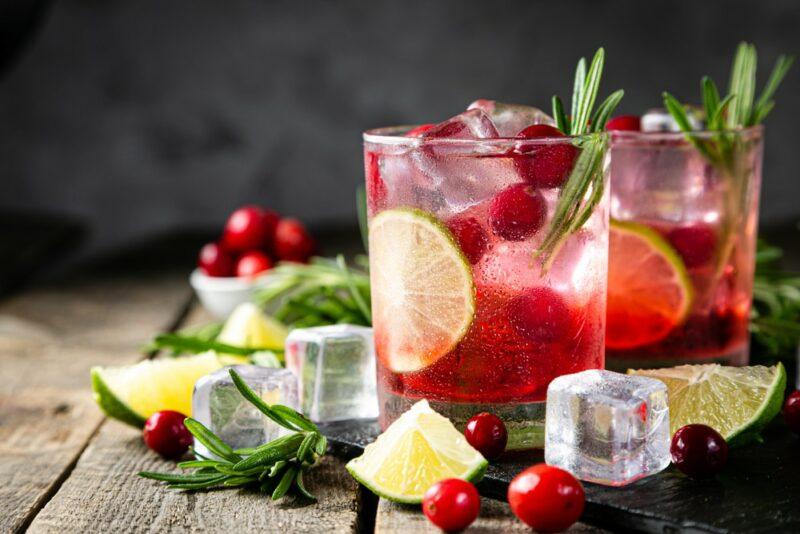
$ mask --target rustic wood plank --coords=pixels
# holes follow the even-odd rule
[[[113,365],[133,362],[142,357],[137,348],[155,332],[169,327],[185,304],[189,294],[185,274],[154,272],[78,278],[32,290],[0,303],[0,477],[6,482],[0,486],[0,532],[22,530],[64,479],[103,419],[91,398],[88,369],[93,365]]]
[[[410,506],[393,503],[384,499],[379,500],[375,526],[375,534],[397,534],[409,532],[439,534],[441,531],[431,523],[427,519],[422,513],[419,506]],[[532,530],[514,516],[507,503],[484,497],[481,501],[481,511],[479,516],[476,520],[465,532],[471,534],[481,534],[515,532],[532,532]],[[600,533],[605,531],[580,523],[576,523],[566,532],[577,533]]]

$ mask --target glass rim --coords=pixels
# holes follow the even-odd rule
[[[614,141],[630,141],[634,140],[641,141],[686,141],[688,135],[704,140],[709,139],[722,134],[729,135],[734,135],[742,137],[757,137],[763,135],[764,127],[762,124],[752,126],[720,130],[700,130],[689,132],[677,131],[643,131],[613,130],[608,132]]]
[[[465,147],[472,146],[512,146],[520,144],[530,145],[543,144],[561,144],[581,139],[589,139],[601,136],[608,136],[609,132],[595,132],[578,135],[541,137],[528,139],[516,137],[474,138],[463,139],[445,138],[433,138],[429,139],[417,137],[407,137],[403,134],[420,125],[397,125],[370,129],[362,132],[362,141],[377,144],[415,147],[413,146],[436,144]]]

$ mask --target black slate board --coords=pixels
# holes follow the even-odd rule
[[[764,433],[765,443],[751,445],[731,451],[728,467],[716,479],[693,481],[671,467],[663,472],[622,488],[613,488],[585,482],[587,505],[582,520],[593,525],[614,529],[664,533],[683,532],[800,532],[800,439],[789,432],[782,421],[776,420]],[[357,456],[380,432],[375,420],[353,420],[319,425],[331,442],[333,453],[346,458]],[[478,487],[483,495],[504,499],[510,480],[525,467],[544,460],[540,450],[515,455],[492,464]]]

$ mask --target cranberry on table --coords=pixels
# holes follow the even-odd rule
[[[712,227],[702,224],[698,224],[693,226],[687,226],[671,230],[667,235],[668,240],[682,258],[687,268],[691,268],[703,266],[711,261],[714,255],[716,243],[716,235]]]
[[[800,391],[794,391],[789,395],[784,404],[783,409],[784,418],[789,428],[796,434],[800,435]]]
[[[580,482],[570,473],[562,469],[541,463],[528,468],[515,477],[509,485],[508,494],[508,501],[513,513],[527,525],[540,532],[556,532],[565,530],[578,520],[584,508],[585,500],[584,490]]]
[[[275,231],[274,246],[275,252],[281,260],[297,262],[306,262],[314,252],[316,246],[314,241],[301,222],[296,219],[286,218],[279,221]]]
[[[464,434],[468,443],[481,453],[486,459],[497,459],[505,450],[508,437],[507,430],[502,420],[495,415],[487,412],[483,412],[474,416],[468,420]]]
[[[155,413],[148,418],[143,429],[143,439],[148,448],[169,459],[180,458],[193,443],[193,437],[184,424],[186,416],[176,411],[166,410]]]
[[[422,502],[422,510],[426,517],[435,525],[446,532],[456,532],[466,529],[477,517],[480,510],[480,497],[474,485],[462,479],[453,478],[443,480],[434,484],[425,492]]]
[[[547,188],[559,187],[565,182],[571,171],[579,151],[576,147],[565,141],[548,144],[533,144],[529,146],[521,145],[519,154],[514,154],[514,164],[522,179],[529,183],[538,187]],[[562,132],[553,126],[542,124],[538,124],[527,127],[516,136],[522,139],[561,138],[566,137]]]
[[[546,203],[542,195],[533,186],[523,183],[513,185],[501,191],[492,199],[489,212],[489,221],[493,232],[504,239],[512,241],[520,241],[532,236],[542,227],[546,219],[547,209]]]
[[[201,248],[198,259],[198,266],[206,275],[214,277],[228,277],[233,275],[234,271],[234,261],[231,255],[217,243],[208,243]]]
[[[251,251],[240,256],[236,264],[236,277],[251,277],[268,270],[273,267],[273,262],[266,254],[260,251]]]
[[[268,247],[276,225],[278,217],[274,212],[264,210],[256,206],[245,206],[233,212],[228,219],[224,229],[222,241],[225,247],[232,252],[244,252],[248,250]]]
[[[672,438],[670,450],[673,462],[680,471],[693,478],[707,478],[715,475],[726,465],[728,457],[728,446],[724,438],[715,430],[707,425],[697,424],[689,424],[678,429]]]
[[[606,124],[604,128],[608,131],[641,131],[641,120],[639,116],[635,115],[622,115],[611,118]]]
[[[515,298],[507,305],[506,312],[510,323],[520,335],[532,341],[548,343],[567,339],[572,330],[572,314],[563,297],[553,290],[547,287],[535,287],[524,292]]]
[[[489,242],[488,237],[482,226],[475,218],[470,217],[468,218],[455,218],[447,222],[448,229],[450,229],[464,254],[471,264],[476,264],[483,256],[488,248]]]

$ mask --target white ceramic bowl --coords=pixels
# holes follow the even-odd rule
[[[204,308],[218,319],[226,319],[240,303],[251,301],[257,291],[268,283],[270,277],[269,272],[255,278],[235,277],[212,277],[205,274],[199,269],[195,269],[190,276],[190,283]]]

